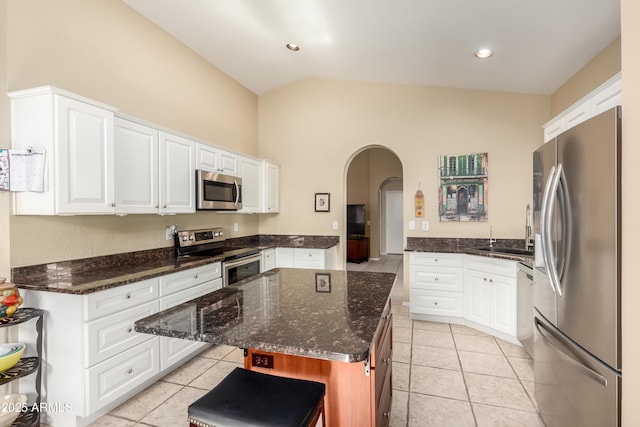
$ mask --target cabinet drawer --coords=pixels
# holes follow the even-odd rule
[[[507,277],[516,277],[517,273],[517,262],[515,261],[497,259],[493,258],[470,255],[465,255],[465,268],[467,269],[479,271],[484,273],[501,275]]]
[[[411,313],[422,314],[447,316],[462,317],[464,313],[464,302],[463,293],[457,292],[453,292],[416,290],[412,289],[410,292],[410,309]]]
[[[376,375],[376,399],[375,401],[376,409],[375,413],[376,421],[375,427],[387,427],[390,423],[390,417],[392,402],[392,371],[390,367],[382,377],[381,385],[378,389],[377,382],[377,372]]]
[[[294,249],[294,264],[296,268],[313,268],[324,269],[325,263],[324,250],[318,249]]]
[[[416,265],[438,267],[463,267],[464,263],[462,254],[437,253],[429,252],[410,252],[410,266]]]
[[[391,362],[392,340],[392,315],[388,314],[388,320],[383,320],[384,324],[378,337],[375,343],[374,353],[371,362],[373,368],[387,365]]]
[[[154,301],[126,310],[122,312],[107,316],[85,324],[85,367],[91,366],[108,358],[116,355],[142,342],[153,338],[153,335],[138,333],[134,331],[134,322],[142,318],[158,312],[158,301]]]
[[[418,266],[410,266],[410,287],[413,289],[427,289],[449,291],[463,291],[464,285],[464,274],[462,268],[437,268]]]
[[[160,337],[160,369],[164,371],[182,359],[208,345],[207,343],[197,342],[192,342],[178,338]],[[218,278],[211,282],[203,283],[165,297],[160,298],[160,310],[170,308],[182,303],[206,294],[220,288],[222,279]],[[198,325],[193,324],[194,333]]]
[[[158,298],[158,278],[153,278],[114,288],[89,294],[85,296],[84,312],[84,320],[89,321],[133,307],[140,305]]]
[[[93,413],[151,378],[159,372],[159,354],[158,337],[154,337],[146,341],[86,370],[87,392],[87,401],[86,416]]]
[[[183,290],[202,283],[214,280],[221,277],[221,262],[217,262],[211,264],[175,273],[160,277],[160,297],[169,295],[175,292]]]

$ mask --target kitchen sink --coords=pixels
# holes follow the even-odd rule
[[[474,250],[485,252],[500,254],[513,255],[522,256],[533,257],[534,255],[533,251],[529,250],[515,248],[493,247],[483,247],[481,248],[474,248]]]

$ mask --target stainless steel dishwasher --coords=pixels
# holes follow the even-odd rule
[[[517,283],[517,337],[531,358],[533,358],[533,337],[534,315],[533,290],[533,270],[532,265],[524,262],[518,262]]]

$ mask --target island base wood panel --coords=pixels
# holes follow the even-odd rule
[[[249,348],[244,363],[246,369],[280,376],[314,381],[324,383],[326,387],[325,402],[325,418],[327,427],[336,426],[374,426],[372,415],[371,376],[365,375],[365,362],[351,363],[318,359],[266,352]],[[273,356],[273,369],[262,368],[251,365],[252,355],[255,354]]]
[[[357,427],[368,426],[385,427],[389,425],[392,400],[392,367],[391,363],[392,347],[392,317],[387,306],[386,313],[383,317],[371,349],[371,362],[368,375],[365,362],[350,363],[274,353],[249,348],[245,353],[244,364],[245,369],[286,377],[322,382],[326,385],[325,404],[326,427]],[[273,366],[273,369],[251,365],[254,359],[261,365]]]

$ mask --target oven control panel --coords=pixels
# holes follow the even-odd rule
[[[194,230],[186,230],[178,231],[176,235],[176,244],[182,247],[202,245],[210,243],[221,242],[225,240],[223,229],[222,227],[217,228]]]

